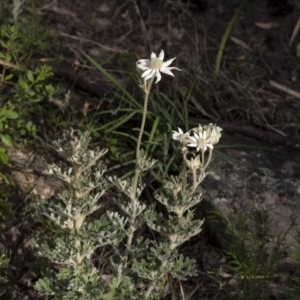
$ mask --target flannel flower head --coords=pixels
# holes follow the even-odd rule
[[[200,151],[202,148],[204,152],[209,148],[212,150],[213,150],[213,144],[210,138],[210,136],[208,136],[206,129],[199,125],[199,127],[195,129],[193,129],[194,135],[190,137],[190,141],[192,141],[186,146],[192,147],[196,147],[197,151]]]
[[[191,142],[190,137],[190,136],[189,132],[185,133],[183,132],[181,128],[178,127],[178,132],[176,131],[172,131],[172,138],[177,141],[178,141],[184,145],[185,145]]]
[[[223,129],[211,123],[208,125],[203,126],[203,128],[206,132],[207,136],[209,136],[211,143],[214,145],[218,143],[220,138],[221,138],[221,131],[223,131]],[[197,129],[196,127],[196,131],[197,133]]]
[[[137,67],[143,71],[141,78],[142,77],[146,81],[150,79],[151,78],[156,76],[157,78],[155,83],[157,83],[161,80],[161,76],[160,72],[173,76],[175,76],[174,75],[171,70],[174,69],[181,71],[181,70],[175,67],[169,67],[170,65],[176,58],[173,58],[165,62],[163,61],[164,57],[164,52],[162,49],[158,57],[156,55],[153,51],[151,55],[151,60],[147,59],[142,59],[137,61],[136,63]]]

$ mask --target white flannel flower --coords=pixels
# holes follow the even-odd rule
[[[187,146],[192,147],[196,147],[198,152],[201,149],[203,149],[204,153],[207,149],[208,148],[213,149],[213,145],[206,133],[206,130],[201,127],[201,125],[199,125],[199,127],[195,129],[193,129],[194,133],[194,136],[190,137],[191,143],[187,144]]]
[[[205,128],[207,136],[209,137],[212,144],[214,145],[218,143],[220,138],[221,138],[221,132],[223,129],[211,123],[207,126],[208,125],[204,126],[203,127],[204,130]]]
[[[171,131],[173,132],[172,134],[172,138],[177,141],[178,141],[183,144],[185,145],[186,144],[190,142],[191,140],[190,141],[190,136],[189,132],[185,133],[178,127],[178,132],[176,131]]]
[[[147,59],[142,59],[137,61],[136,63],[137,67],[143,71],[144,71],[141,77],[146,81],[150,79],[151,78],[156,76],[157,78],[155,83],[157,83],[161,80],[161,76],[160,72],[162,72],[169,75],[174,76],[174,75],[171,70],[176,69],[180,71],[181,70],[175,67],[169,67],[169,65],[177,58],[173,58],[165,62],[163,62],[164,56],[164,52],[162,49],[158,57],[156,57],[156,54],[152,52],[151,56],[151,60]]]

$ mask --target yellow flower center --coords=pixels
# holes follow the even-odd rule
[[[199,138],[201,139],[198,139],[197,143],[198,147],[202,148],[206,146],[207,145],[207,141],[205,139]]]
[[[164,62],[160,59],[156,57],[154,58],[152,58],[150,64],[150,68],[153,69],[160,69],[162,67],[163,63]]]

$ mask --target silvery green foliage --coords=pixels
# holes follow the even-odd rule
[[[172,212],[180,216],[181,216],[189,209],[202,201],[202,190],[203,189],[199,188],[195,191],[194,191],[185,177],[185,174],[182,173],[178,176],[171,176],[169,180],[165,180],[164,187],[163,191],[156,194],[155,197],[159,202],[166,206],[169,212]],[[186,187],[184,189],[184,182]]]
[[[156,213],[153,204],[148,205],[141,198],[144,186],[141,174],[156,162],[145,156],[142,149],[136,163],[136,172],[134,177],[123,180],[114,176],[108,178],[120,192],[113,198],[121,213],[108,211],[97,220],[86,218],[102,206],[100,199],[103,195],[107,187],[107,183],[103,176],[106,168],[97,160],[107,152],[97,148],[93,151],[87,148],[90,141],[89,135],[72,129],[63,135],[63,138],[55,142],[56,148],[69,164],[51,165],[48,173],[56,178],[61,184],[64,189],[55,199],[40,202],[37,206],[37,211],[52,221],[55,225],[52,234],[37,238],[34,242],[39,255],[60,266],[59,272],[47,272],[45,277],[37,281],[35,287],[41,294],[54,295],[56,299],[76,299],[80,300],[89,299],[118,299],[123,300],[146,299],[157,300],[161,298],[164,288],[164,278],[169,276],[181,280],[185,280],[190,276],[196,276],[195,261],[179,254],[176,248],[200,232],[203,221],[195,219],[192,208],[201,201],[202,191],[198,186],[201,180],[197,180],[196,184],[188,181],[189,175],[186,168],[178,177],[172,177],[165,181],[164,189],[155,195],[156,199],[164,205],[168,212],[167,216]],[[106,273],[100,273],[90,261],[95,249],[106,245],[110,246],[111,253],[108,257],[108,261]],[[142,237],[135,238],[136,233],[146,224],[160,234],[156,242]],[[204,178],[206,173],[201,171],[198,175]]]
[[[156,195],[157,200],[167,207],[168,217],[156,213],[153,206],[146,205],[140,198],[144,186],[141,179],[140,173],[143,169],[141,165],[152,167],[153,164],[150,158],[146,158],[142,149],[136,163],[137,168],[136,177],[125,180],[118,179],[117,177],[110,177],[109,179],[121,192],[114,200],[128,218],[129,228],[126,232],[127,238],[126,252],[123,261],[128,261],[127,265],[135,274],[139,279],[137,282],[138,285],[144,284],[144,288],[139,292],[143,299],[160,299],[160,293],[158,293],[156,288],[160,289],[164,288],[162,284],[164,277],[169,274],[174,278],[182,280],[186,280],[188,276],[196,276],[195,261],[179,254],[176,248],[189,239],[200,232],[204,220],[194,220],[194,215],[190,208],[200,202],[202,193],[200,188],[195,190],[191,185],[190,189],[187,180],[187,173],[182,174],[178,177],[171,177],[171,180],[165,182],[164,191]],[[148,240],[139,239],[133,242],[132,239],[133,233],[141,227],[145,222],[152,229],[160,233],[160,237],[156,243]]]
[[[143,149],[141,149],[139,153],[139,157],[137,167],[138,165],[139,171],[145,171],[153,167],[157,161],[158,160],[152,159],[151,159],[148,157]]]
[[[144,278],[156,283],[158,285],[159,283],[166,274],[171,274],[173,278],[177,278],[181,280],[186,280],[188,276],[196,276],[195,261],[188,258],[185,258],[181,255],[179,255],[177,249],[170,249],[169,244],[162,242],[157,244],[153,243],[152,242],[146,257],[139,260],[134,258],[133,263],[133,268],[140,278]],[[176,261],[176,264],[173,263]]]
[[[124,194],[129,198],[131,198],[133,189],[133,178],[128,178],[125,180],[120,179],[115,176],[111,177],[111,176],[108,178],[110,182],[111,182]],[[145,186],[142,182],[140,177],[137,186],[137,190],[135,194],[136,200],[139,198]],[[126,211],[126,209],[124,206],[124,211]]]
[[[116,247],[123,238],[126,219],[117,213],[111,212],[97,220],[89,221],[87,217],[101,207],[100,199],[107,187],[107,183],[103,176],[106,167],[97,161],[108,151],[97,148],[93,151],[88,149],[90,138],[88,133],[82,133],[72,129],[63,134],[63,138],[54,143],[61,154],[70,164],[53,165],[49,166],[49,173],[61,183],[64,189],[55,199],[40,202],[37,206],[37,211],[48,218],[55,224],[57,229],[52,234],[40,237],[33,242],[37,249],[38,255],[48,258],[52,263],[58,264],[62,267],[58,273],[48,273],[45,278],[39,280],[34,287],[42,294],[55,295],[55,299],[103,299],[98,295],[105,294],[106,283],[91,262],[91,257],[95,249],[107,245],[112,245]]]
[[[164,190],[156,194],[155,197],[159,202],[166,206],[169,213],[169,218],[165,218],[162,214],[157,214],[153,212],[147,214],[147,223],[149,227],[158,232],[168,240],[170,249],[176,248],[195,235],[201,232],[204,220],[200,220],[194,219],[194,214],[190,209],[202,200],[202,188],[195,190],[189,184],[184,173],[181,173],[179,177],[171,176],[170,180],[165,180]]]

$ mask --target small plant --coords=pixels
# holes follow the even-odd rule
[[[283,235],[276,238],[270,232],[268,228],[268,221],[266,215],[263,211],[257,211],[249,215],[241,213],[236,216],[235,220],[229,220],[224,213],[218,210],[214,210],[212,219],[219,220],[225,223],[226,233],[228,240],[228,250],[225,252],[229,260],[233,277],[223,288],[225,293],[229,299],[236,299],[255,300],[260,298],[267,291],[269,283],[273,281],[276,275],[276,269],[281,260],[286,257],[288,246],[284,246],[283,242],[290,228]]]
[[[50,29],[45,26],[44,20],[38,12],[38,3],[34,0],[2,0],[0,3],[0,27],[12,24],[18,29],[18,41],[21,46],[22,55],[18,58],[23,61],[23,65],[27,65],[32,62],[31,58],[37,59],[38,58],[49,58],[54,52],[56,45],[55,33],[53,29]]]
[[[45,81],[53,75],[50,67],[46,66],[37,67],[34,71],[32,71],[19,64],[19,58],[22,54],[18,40],[19,34],[15,26],[4,26],[0,32],[0,65],[2,66],[0,74],[0,88],[2,91],[0,98],[1,103],[0,114],[0,167],[8,165],[9,161],[7,153],[7,149],[14,146],[18,136],[22,134],[24,143],[28,142],[25,138],[28,134],[34,136],[36,133],[36,127],[31,120],[26,121],[26,118],[31,109],[33,104],[39,102],[47,95],[51,94],[54,90],[51,85],[46,85]],[[7,196],[7,190],[5,186],[14,184],[13,182],[4,172],[0,171],[0,177],[4,187],[0,187],[0,218],[3,218],[9,214],[10,204],[4,200]]]
[[[172,138],[179,142],[183,160],[180,174],[163,181],[163,189],[154,195],[157,201],[164,205],[167,213],[163,215],[155,210],[155,204],[143,202],[142,193],[144,188],[143,177],[157,162],[147,156],[145,151],[141,146],[145,125],[150,91],[155,78],[157,84],[161,79],[161,72],[173,76],[172,70],[177,68],[169,67],[175,58],[163,62],[164,54],[162,50],[157,58],[153,52],[150,60],[144,59],[138,61],[137,66],[142,72],[140,85],[144,93],[144,101],[141,125],[136,146],[135,170],[133,177],[123,180],[115,176],[104,178],[106,167],[98,161],[108,150],[104,149],[89,150],[90,137],[88,132],[83,133],[73,129],[65,132],[62,138],[54,143],[58,151],[65,157],[69,164],[49,165],[49,173],[62,183],[63,190],[54,200],[40,202],[37,206],[38,212],[53,221],[60,230],[54,231],[47,237],[40,237],[33,242],[39,255],[60,266],[57,273],[53,272],[50,267],[46,270],[44,278],[38,280],[35,287],[42,295],[54,295],[56,299],[161,299],[169,292],[172,280],[185,280],[190,276],[197,275],[195,261],[178,253],[178,247],[201,231],[204,220],[195,219],[193,209],[201,200],[202,190],[199,186],[205,177],[207,168],[210,162],[214,145],[219,142],[222,129],[212,124],[197,127],[185,132],[180,129],[173,131]],[[103,206],[101,200],[110,181],[118,190],[113,198],[117,207],[115,211],[101,211],[101,218],[96,218],[91,215]],[[102,246],[106,259],[102,261],[101,271],[97,270],[92,261],[93,252]],[[152,238],[140,233],[145,224],[155,233]]]
[[[292,251],[292,256],[295,260],[295,264],[293,270],[289,279],[287,289],[286,287],[285,295],[288,296],[288,299],[300,300],[300,234],[299,231],[297,235],[295,238],[295,244]]]

